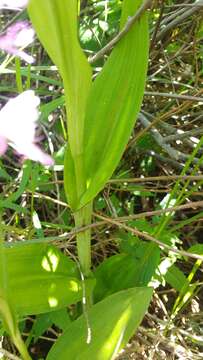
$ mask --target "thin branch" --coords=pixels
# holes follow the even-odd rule
[[[203,175],[194,175],[196,176],[188,175],[183,176],[181,175],[171,175],[167,176],[159,176],[147,177],[141,178],[143,177],[137,178],[129,178],[111,179],[107,182],[110,183],[133,183],[141,183],[145,182],[162,181],[174,181],[180,179],[183,181],[189,181],[187,180],[194,181],[198,181],[203,180]]]
[[[196,259],[203,261],[203,256],[196,254],[191,253],[183,250],[179,250],[164,243],[145,232],[142,232],[137,229],[138,228],[133,228],[122,223],[117,220],[109,218],[105,217],[107,216],[98,215],[97,213],[97,217],[100,219],[117,226],[117,227],[125,229],[126,231],[130,232],[139,237],[153,242],[159,246],[169,251],[171,251],[179,255],[188,257]]]
[[[164,12],[165,7],[164,0],[162,0],[161,4],[159,17],[157,21],[154,29],[153,32],[150,44],[149,52],[151,52],[156,41],[156,37],[159,30]]]
[[[148,8],[150,8],[152,1],[153,0],[145,0],[145,1],[140,7],[136,13],[131,17],[129,17],[124,27],[109,43],[100,50],[93,56],[89,58],[89,62],[92,63],[93,63],[102,57],[107,53],[124,37],[130,30],[134,24],[142,15]]]
[[[172,159],[179,160],[180,156],[180,152],[176,150],[168,144],[165,144],[164,139],[157,129],[155,128],[151,128],[150,131],[151,132],[154,139],[160,147],[164,149]],[[147,128],[151,125],[151,122],[141,113],[140,112],[138,119],[139,117],[139,120],[144,127]]]
[[[151,150],[149,150],[145,152],[145,156],[146,155],[150,156],[154,158],[160,162],[164,163],[166,166],[166,164],[170,166],[174,169],[180,170],[181,172],[184,167],[184,162],[180,161],[177,161],[169,157],[167,157],[161,154]]]
[[[105,225],[107,221],[108,222],[105,217],[105,220],[98,222],[92,223],[83,227],[77,228],[75,228],[68,233],[61,234],[60,236],[56,236],[39,238],[33,238],[32,240],[7,242],[5,243],[5,247],[11,247],[15,246],[28,245],[32,243],[42,243],[40,242],[50,243],[60,241],[60,242],[64,241],[71,240],[79,233],[89,229],[99,227]],[[119,222],[124,222],[129,220],[142,218],[149,217],[156,215],[161,215],[165,213],[178,211],[191,208],[196,208],[203,207],[203,201],[198,201],[196,202],[192,202],[178,206],[174,207],[152,211],[139,213],[137,214],[124,217],[120,217],[118,218]],[[94,217],[98,217],[102,215],[100,215],[94,212],[93,213]],[[68,206],[64,203],[63,202],[64,206]],[[50,197],[49,200],[53,200]]]
[[[171,212],[169,213],[174,212],[191,208],[196,208],[203,207],[203,201],[195,201],[197,202],[192,202],[178,206],[168,208],[164,209],[157,210],[145,212],[133,215],[125,216],[117,218],[122,222],[125,221],[128,221],[141,218],[150,217],[152,216],[165,214]]]
[[[171,93],[165,93],[155,92],[145,91],[144,94],[146,96],[159,96],[164,97],[177,99],[182,100],[187,100],[191,101],[202,102],[203,104],[203,97],[194,96],[188,95],[183,95],[174,93],[170,94]]]
[[[176,13],[175,15],[175,19],[172,21],[161,30],[157,36],[156,40],[158,41],[162,39],[168,31],[172,30],[175,27],[182,23],[183,23],[184,20],[193,15],[196,11],[200,11],[200,8],[203,7],[203,0],[199,0],[199,1],[194,2],[192,7],[185,11],[179,16],[176,16]]]
[[[192,130],[178,133],[176,135],[172,135],[165,137],[164,138],[164,142],[166,143],[178,140],[182,140],[189,137],[196,135],[202,135],[203,133],[203,127],[198,127],[200,128],[196,128]]]
[[[1,355],[2,353],[4,357],[5,355],[8,359],[13,360],[20,360],[22,359],[17,356],[12,354],[8,351],[2,348],[0,350]]]
[[[139,113],[138,118],[142,125],[147,129],[149,129],[150,127],[150,131],[154,139],[160,147],[164,149],[164,152],[165,150],[174,162],[174,158],[177,161],[186,161],[189,157],[191,155],[187,155],[175,149],[169,144],[168,145],[165,141],[165,139],[156,128],[151,128],[151,123],[152,124],[149,119],[148,119],[141,113]],[[199,159],[198,158],[194,158],[192,162],[195,164],[199,163]]]

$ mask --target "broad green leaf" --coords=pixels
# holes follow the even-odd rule
[[[67,111],[69,144],[71,156],[67,158],[67,162],[71,162],[71,168],[73,169],[71,173],[66,169],[66,161],[65,164],[65,188],[68,195],[70,204],[72,208],[76,207],[76,203],[71,203],[72,199],[76,199],[84,188],[81,184],[85,184],[85,175],[83,169],[83,143],[84,117],[87,98],[91,84],[91,68],[80,46],[78,39],[78,27],[77,0],[66,1],[62,0],[31,0],[28,7],[30,17],[39,38],[52,60],[57,66],[64,82],[66,107]],[[73,187],[71,186],[73,182],[72,177],[76,176],[76,181]]]
[[[56,342],[50,351],[47,357],[47,360],[82,360],[86,359],[103,360],[108,360],[113,359],[118,351],[124,347],[140,323],[146,311],[150,301],[152,293],[152,288],[134,288],[122,291],[106,298],[92,307],[88,312],[88,316],[89,330],[91,334],[91,338],[87,340],[87,320],[84,315],[83,315],[71,324]]]
[[[193,253],[200,255],[203,255],[203,244],[198,244],[191,246],[188,250],[188,252]]]
[[[37,314],[56,310],[77,302],[82,299],[82,285],[80,281],[76,264],[60,252],[56,247],[45,244],[23,244],[5,248],[6,268],[8,273],[7,296],[15,312],[20,315]],[[91,280],[86,285],[88,290],[89,284],[91,287]]]
[[[148,36],[147,15],[145,14],[137,21],[128,33],[116,46],[109,57],[102,70],[94,82],[92,86],[88,100],[85,121],[84,137],[85,147],[85,166],[87,182],[87,190],[81,198],[79,206],[81,207],[91,200],[103,187],[114,171],[122,155],[136,120],[137,114],[140,108],[145,85],[148,57]],[[124,0],[121,22],[121,29],[129,17],[134,14],[142,2],[141,0]]]
[[[173,265],[168,269],[168,270],[164,276],[164,278],[168,284],[169,284],[175,289],[180,292],[183,287],[184,286],[189,285],[189,281],[188,280],[184,274],[177,266]]]
[[[147,246],[142,247],[141,253],[136,256],[124,254],[115,255],[107,259],[97,267],[94,274],[96,279],[96,285],[93,293],[95,302],[99,301],[108,295],[121,290],[133,287],[140,286],[147,286],[151,279],[154,274],[159,262],[159,248],[150,246],[152,244],[143,244]]]

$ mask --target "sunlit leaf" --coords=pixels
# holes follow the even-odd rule
[[[78,27],[77,0],[68,1],[60,0],[31,0],[28,7],[30,17],[39,38],[52,60],[57,66],[62,77],[64,83],[68,125],[68,132],[70,156],[66,156],[64,175],[65,173],[65,188],[72,208],[76,207],[77,196],[81,193],[81,189],[85,183],[85,175],[83,169],[83,142],[84,118],[87,98],[91,84],[91,68],[80,46],[78,39]],[[76,183],[71,179],[76,177]],[[73,171],[70,172],[70,166]]]
[[[144,90],[148,58],[148,33],[147,18],[146,13],[133,27],[114,49],[109,57],[102,70],[94,82],[88,99],[87,110],[85,120],[84,138],[85,144],[85,168],[87,180],[87,190],[82,197],[79,206],[83,206],[94,197],[103,187],[115,169],[122,155],[136,120],[137,114],[140,108]],[[124,0],[121,23],[121,29],[124,25],[129,17],[133,15],[141,4],[141,0]]]
[[[133,288],[117,293],[106,298],[92,307],[88,312],[88,324],[85,316],[83,315],[71,324],[56,342],[47,356],[47,360],[76,360],[92,359],[99,360],[108,360],[113,359],[118,351],[125,346],[129,339],[131,337],[141,321],[147,309],[152,293],[152,288]],[[88,329],[88,325],[90,334],[89,338],[87,340]]]
[[[6,267],[8,274],[8,279],[7,290],[8,298],[17,314],[21,315],[34,314],[38,314],[55,310],[62,308],[67,305],[75,303],[81,300],[83,295],[82,289],[82,285],[79,279],[78,270],[76,264],[71,260],[65,256],[54,246],[46,244],[28,244],[24,243],[17,246],[11,247],[5,249]],[[91,282],[90,280],[86,285],[88,288]]]

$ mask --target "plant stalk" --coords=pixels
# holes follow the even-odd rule
[[[77,248],[78,256],[81,268],[81,270],[85,278],[89,277],[91,272],[91,230],[89,229],[82,232],[78,233],[76,237],[77,243]],[[74,218],[76,227],[82,227],[90,224],[91,223],[92,211],[92,202],[90,202],[82,208],[78,210],[78,211],[74,213]]]

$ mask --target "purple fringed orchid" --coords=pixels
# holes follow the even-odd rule
[[[29,0],[0,0],[0,9],[3,8],[12,9],[17,10],[23,8],[27,6]]]
[[[2,155],[6,152],[8,144],[12,146],[17,152],[25,157],[34,161],[38,161],[44,165],[52,166],[54,163],[53,159],[49,155],[45,153],[36,145],[35,132],[39,115],[38,107],[40,103],[39,97],[35,95],[34,91],[30,90],[27,90],[16,97],[9,100],[5,106],[1,109],[0,114],[0,155]]]
[[[22,50],[20,49],[27,46],[34,41],[34,33],[35,35],[33,28],[29,25],[27,21],[20,21],[10,26],[7,30],[5,34],[1,35],[0,36],[0,49],[10,54],[17,56],[21,58],[28,63],[32,63],[34,62],[34,58]]]

